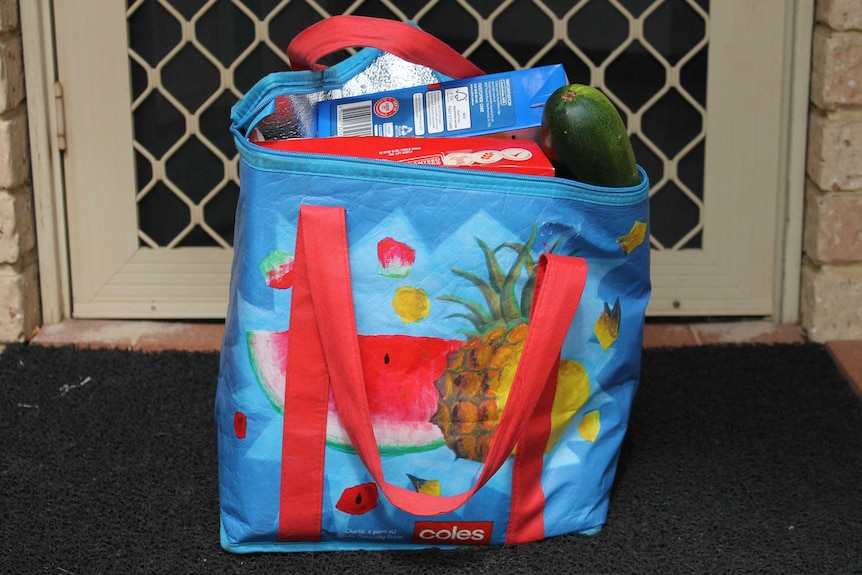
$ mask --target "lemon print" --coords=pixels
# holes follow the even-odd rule
[[[392,305],[395,311],[405,324],[413,323],[421,320],[428,316],[430,309],[430,300],[426,292],[422,289],[410,287],[402,287],[397,289],[395,295],[392,300]]]
[[[558,381],[551,416],[551,430],[548,443],[545,450],[547,454],[560,438],[576,412],[586,403],[590,396],[590,382],[587,372],[580,362],[572,360],[562,360],[558,374]]]
[[[549,453],[559,440],[568,425],[577,411],[586,403],[590,396],[590,384],[589,377],[582,363],[574,360],[561,360],[554,400],[551,413],[551,429],[544,453]],[[504,369],[504,375],[507,370],[514,372],[521,354],[517,352]],[[501,412],[509,395],[509,388],[499,394],[498,402]],[[510,375],[514,379],[514,373]]]
[[[600,412],[596,410],[584,415],[578,427],[579,432],[582,438],[590,442],[594,442],[598,436],[600,429]]]

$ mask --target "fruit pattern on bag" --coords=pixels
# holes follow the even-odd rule
[[[388,236],[377,241],[376,260],[366,262],[395,284],[388,310],[405,326],[426,320],[432,306],[446,306],[453,337],[410,336],[401,334],[359,335],[359,344],[373,426],[382,456],[393,456],[441,449],[450,450],[458,461],[482,463],[506,403],[527,334],[538,256],[542,251],[577,255],[576,237],[557,233],[552,227],[534,225],[531,235],[522,241],[505,241],[493,247],[477,236],[474,248],[481,253],[484,269],[450,269],[466,289],[460,294],[428,294],[425,289],[409,284],[418,251],[407,242]],[[577,420],[577,433],[582,441],[596,442],[601,432],[601,408],[587,406],[589,398],[602,394],[598,383],[593,381],[581,360],[562,358],[552,412],[552,429],[545,453],[552,451],[571,423]],[[249,359],[259,385],[275,410],[283,413],[285,370],[290,334],[285,332],[252,331],[247,333]],[[276,247],[260,262],[261,282],[278,291],[292,288],[293,256],[282,247]],[[355,516],[369,512],[378,505],[378,493],[373,482],[349,486],[334,497],[336,511]],[[593,336],[603,350],[608,350],[618,338],[622,312],[618,297],[612,302],[607,301],[594,321]],[[352,453],[350,442],[340,423],[334,401],[330,401],[327,428],[327,446],[341,452]],[[619,250],[627,255],[642,245],[646,237],[646,222],[636,221],[616,239]],[[445,476],[422,478],[406,472],[406,485],[423,493],[439,495],[445,490]],[[243,438],[248,433],[243,419]]]

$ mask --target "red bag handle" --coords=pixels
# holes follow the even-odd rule
[[[327,67],[319,63],[320,59],[339,50],[355,47],[373,47],[395,55],[409,62],[427,67],[455,79],[484,75],[483,71],[447,44],[432,35],[404,22],[387,19],[353,15],[338,15],[321,20],[300,32],[288,45],[287,52],[292,70],[322,70]]]
[[[387,482],[384,477],[380,455],[372,426],[360,356],[349,271],[345,212],[343,208],[302,205],[300,211],[295,260],[295,290],[303,281],[308,284],[300,288],[310,298],[313,310],[291,315],[291,333],[297,321],[316,324],[317,337],[291,338],[288,377],[307,385],[310,380],[320,381],[321,358],[327,367],[330,384],[342,423],[358,455],[377,484],[391,503],[403,511],[420,516],[442,515],[459,508],[495,474],[508,458],[526,429],[546,386],[555,385],[559,354],[585,285],[587,266],[584,259],[543,253],[539,260],[529,328],[522,355],[500,423],[491,442],[482,472],[471,489],[458,495],[436,496],[421,493]],[[314,376],[305,379],[294,370],[305,370]]]

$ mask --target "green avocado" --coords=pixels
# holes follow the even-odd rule
[[[601,91],[593,87],[579,84],[572,84],[557,89],[545,103],[542,120],[542,147],[556,169],[557,175],[594,185],[608,187],[627,187],[639,184],[640,178],[634,153],[623,121],[615,106]]]

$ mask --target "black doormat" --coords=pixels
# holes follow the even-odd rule
[[[0,574],[95,574],[298,573],[381,574],[494,573],[862,573],[862,403],[835,369],[822,345],[726,346],[646,350],[643,361],[643,375],[621,459],[606,526],[598,536],[562,536],[534,544],[492,549],[231,555],[219,548],[216,444],[212,409],[219,356],[213,353],[150,353],[13,346],[0,356]]]

